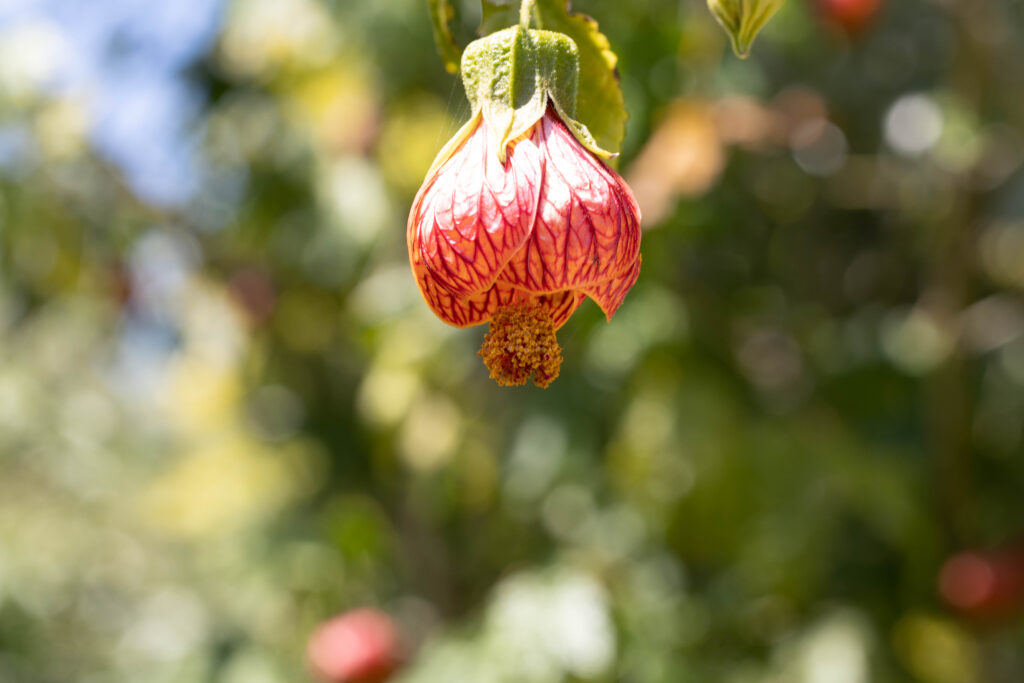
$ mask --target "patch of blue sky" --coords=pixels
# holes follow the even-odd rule
[[[220,29],[225,0],[0,0],[0,34],[23,27],[44,25],[60,34],[61,52],[56,55],[52,77],[44,85],[51,93],[79,96],[87,103],[92,123],[90,138],[97,152],[121,169],[130,187],[143,200],[164,207],[181,207],[190,201],[201,186],[204,170],[198,142],[202,132],[203,91],[190,78],[187,70],[209,50]]]

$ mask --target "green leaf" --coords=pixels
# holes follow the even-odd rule
[[[513,25],[518,22],[518,0],[481,0],[482,18],[477,35],[484,36]]]
[[[462,59],[462,79],[474,114],[481,112],[491,134],[499,159],[504,163],[506,147],[510,141],[525,133],[543,117],[549,103],[553,105],[562,121],[568,126],[579,142],[596,155],[607,159],[614,154],[600,147],[587,127],[575,118],[578,99],[579,67],[579,51],[575,42],[565,33],[534,29],[524,29],[518,24],[475,40],[467,46]]]
[[[597,22],[585,15],[569,12],[568,0],[537,0],[535,12],[536,27],[569,35],[579,48],[580,70],[579,87],[575,118],[587,127],[600,147],[613,153],[620,150],[625,131],[625,123],[628,117],[616,67],[617,57],[610,47],[608,40],[598,29]]]
[[[734,53],[741,58],[746,58],[757,35],[772,16],[780,9],[785,0],[708,0],[708,8],[730,37]]]
[[[454,17],[454,8],[450,0],[429,0],[429,9],[435,42],[446,69],[449,73],[458,73],[459,69],[462,50],[456,42],[449,26]]]

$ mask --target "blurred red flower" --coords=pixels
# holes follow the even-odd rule
[[[398,630],[390,617],[379,611],[364,608],[345,613],[321,624],[310,637],[307,648],[307,658],[313,670],[325,681],[351,683],[381,683],[387,680],[400,663],[400,642]]]
[[[825,20],[834,25],[850,36],[856,36],[862,33],[872,22],[881,8],[882,0],[815,0],[818,11]]]
[[[1024,607],[1024,549],[1019,548],[988,551],[963,551],[947,559],[941,569],[938,583],[939,591],[948,604],[966,614],[981,617],[998,617],[1013,613]]]

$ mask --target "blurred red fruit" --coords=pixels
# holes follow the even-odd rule
[[[398,666],[400,649],[398,631],[390,617],[378,611],[370,609],[358,609],[341,615],[321,624],[310,637],[307,648],[307,656],[311,667],[324,681],[351,683],[381,683],[387,680]]]
[[[110,294],[113,300],[117,302],[121,307],[125,306],[131,301],[133,294],[133,287],[130,273],[123,267],[120,266],[113,268],[110,274]]]
[[[241,269],[233,273],[228,283],[229,290],[235,298],[242,306],[253,322],[258,323],[265,322],[273,312],[277,299],[274,285],[268,274],[260,269],[251,267]]]
[[[839,28],[848,35],[854,36],[863,32],[876,16],[882,4],[882,0],[813,0],[819,13],[825,20]]]
[[[967,551],[956,554],[947,560],[940,571],[939,580],[939,590],[945,600],[960,611],[973,616],[999,616],[1013,611],[1024,604],[1024,551],[989,552]]]

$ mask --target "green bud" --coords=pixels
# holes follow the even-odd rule
[[[746,58],[757,35],[772,16],[780,9],[785,0],[708,0],[709,9],[730,37],[735,54],[741,58]]]

